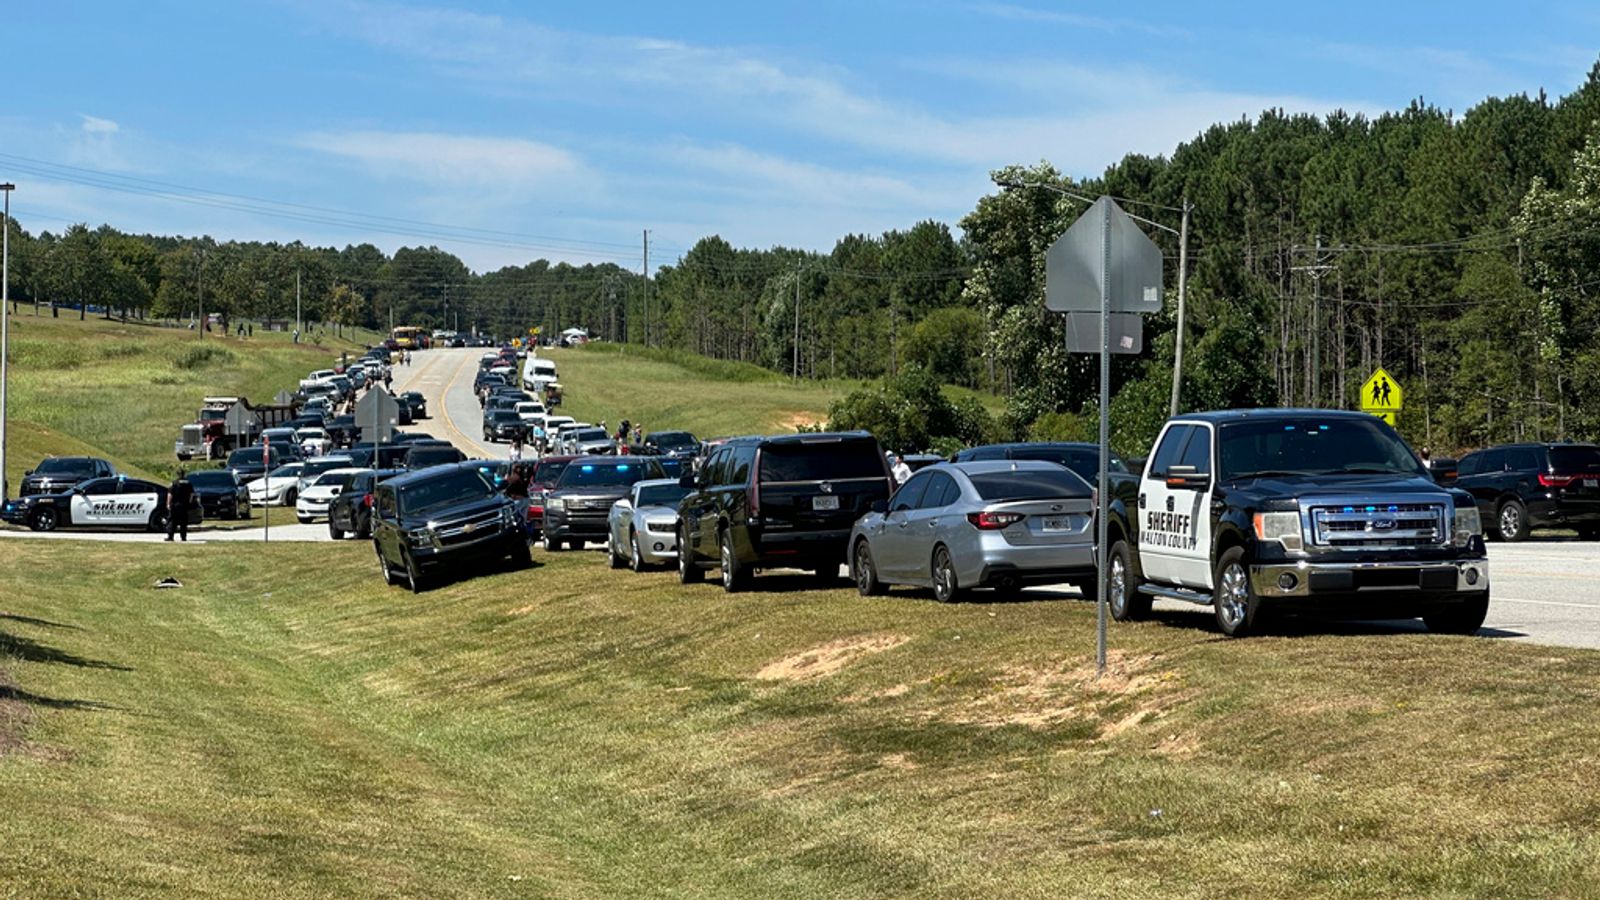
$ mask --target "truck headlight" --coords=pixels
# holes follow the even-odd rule
[[[545,504],[545,512],[556,511],[564,511],[565,505],[565,499],[552,497],[548,499]]]
[[[408,539],[412,546],[417,547],[424,547],[431,546],[433,541],[431,532],[427,529],[419,529],[408,532]]]
[[[1464,508],[1456,508],[1454,512],[1454,542],[1456,546],[1463,547],[1467,545],[1472,537],[1482,534],[1481,518],[1478,510],[1475,505]]]
[[[1299,551],[1303,549],[1303,540],[1298,512],[1267,512],[1254,514],[1253,519],[1254,530],[1258,540],[1279,542],[1287,551]]]

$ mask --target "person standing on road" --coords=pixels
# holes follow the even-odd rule
[[[184,470],[180,467],[174,480],[168,489],[167,506],[167,525],[165,541],[169,542],[173,541],[175,533],[181,534],[182,541],[187,542],[188,520],[188,513],[194,498],[193,486],[187,479]]]
[[[383,379],[385,390],[392,393],[392,374],[386,372]]]
[[[523,452],[523,437],[519,434],[513,437],[510,444],[509,454],[509,458],[515,463],[521,460]],[[513,466],[513,471],[515,471],[515,466]]]

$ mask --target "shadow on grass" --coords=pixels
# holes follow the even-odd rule
[[[1304,615],[1278,618],[1268,624],[1262,634],[1266,636],[1284,637],[1355,636],[1378,637],[1432,634],[1420,618],[1388,620],[1345,620]],[[1195,611],[1155,610],[1150,620],[1164,626],[1212,633],[1218,641],[1233,640],[1221,635],[1210,607],[1197,607]],[[1483,626],[1474,636],[1482,638],[1503,639],[1526,636],[1523,632]]]
[[[0,613],[0,620],[8,620],[36,626],[81,631],[81,627],[64,623],[60,623],[44,619],[14,614]]]
[[[510,565],[501,560],[498,564],[492,561],[484,563],[477,563],[483,567],[475,569],[470,565],[442,568],[432,568],[425,571],[420,594],[426,594],[459,583],[467,582],[479,576],[518,572],[532,572],[546,565],[536,559],[528,565]],[[400,573],[403,582],[404,571]]]
[[[102,669],[127,672],[134,670],[124,665],[83,657],[28,639],[0,632],[0,656],[13,656],[25,661],[41,663],[59,663],[84,668]]]
[[[122,711],[121,707],[96,701],[53,698],[31,693],[17,688],[0,683],[0,701],[10,700],[34,706],[52,709],[65,710],[100,711]]]

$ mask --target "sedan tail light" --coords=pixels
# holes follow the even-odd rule
[[[1000,530],[1023,521],[1026,517],[1022,514],[1018,513],[984,511],[976,513],[969,513],[967,517],[970,523],[980,530]]]
[[[1564,476],[1541,473],[1538,476],[1538,480],[1541,485],[1545,487],[1565,487],[1570,485],[1577,480],[1577,476]]]

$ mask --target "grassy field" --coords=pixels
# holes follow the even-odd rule
[[[1092,679],[1093,608],[1066,597],[942,606],[912,592],[871,600],[797,579],[763,578],[765,592],[730,597],[711,586],[680,587],[669,574],[610,573],[596,553],[539,554],[540,568],[448,585],[418,597],[380,585],[365,545],[319,546],[314,567],[302,547],[99,545],[0,541],[0,667],[11,679],[0,691],[0,892],[19,896],[1080,897],[1599,896],[1600,654],[1467,639],[1352,632],[1221,641],[1197,612],[1114,629],[1111,676]],[[156,592],[150,583],[171,573],[186,587]]]
[[[825,422],[829,403],[862,386],[863,382],[850,380],[794,382],[785,376],[754,365],[618,344],[591,344],[579,349],[540,351],[556,360],[565,389],[567,413],[582,420],[617,425],[624,418],[644,424],[645,428],[685,429],[703,437],[794,431],[797,425]],[[1003,398],[948,386],[950,396],[976,395],[994,415],[1003,408]]]
[[[258,330],[252,339],[210,336],[203,341],[190,331],[145,324],[90,319],[35,317],[26,311],[11,318],[10,405],[7,476],[12,486],[46,454],[88,454],[104,456],[132,475],[169,476],[177,462],[171,451],[181,425],[192,421],[202,395],[244,395],[256,402],[268,402],[278,390],[291,389],[309,370],[326,365],[342,351],[359,349],[360,343],[328,337],[322,345],[293,344],[289,335]]]

